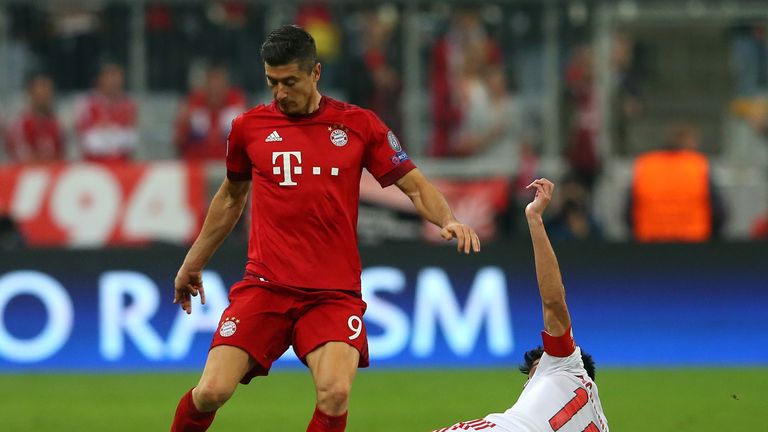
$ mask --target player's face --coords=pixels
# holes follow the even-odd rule
[[[320,75],[320,63],[316,64],[309,73],[297,63],[278,66],[271,66],[265,63],[265,68],[267,83],[281,111],[286,114],[293,115],[302,115],[311,113],[314,108],[312,103],[317,103],[314,96],[317,91],[317,85]]]

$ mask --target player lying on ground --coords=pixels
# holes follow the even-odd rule
[[[456,220],[442,194],[415,167],[391,130],[373,112],[320,95],[317,86],[321,73],[313,37],[297,26],[284,26],[270,33],[262,48],[266,79],[274,98],[271,104],[258,106],[235,118],[226,147],[226,178],[213,200],[201,231],[182,264],[175,281],[175,302],[191,314],[191,296],[204,296],[201,276],[203,267],[239,220],[251,189],[252,202],[247,265],[244,278],[230,289],[230,304],[221,317],[199,384],[180,399],[171,430],[175,432],[201,432],[208,429],[217,411],[233,394],[239,382],[247,384],[253,377],[267,375],[271,366],[290,346],[311,371],[316,391],[317,404],[307,432],[341,432],[345,430],[350,389],[358,367],[368,366],[368,345],[363,317],[366,307],[360,292],[361,265],[357,245],[356,230],[361,172],[365,167],[384,187],[394,184],[409,197],[420,215],[441,228],[444,239],[457,238],[460,252],[478,252],[481,246],[474,230]]]
[[[453,426],[436,430],[438,432],[458,430],[463,431],[508,432],[608,432],[609,428],[602,408],[594,378],[594,364],[590,356],[584,353],[575,345],[571,329],[571,323],[558,263],[544,227],[542,216],[551,199],[555,185],[548,180],[543,178],[534,181],[527,187],[536,189],[535,199],[526,207],[525,212],[533,245],[537,278],[542,302],[545,331],[542,332],[543,346],[525,353],[524,362],[519,369],[529,377],[516,403],[504,413],[490,414],[483,418],[459,423]]]

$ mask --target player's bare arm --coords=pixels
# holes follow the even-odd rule
[[[533,245],[537,278],[542,302],[545,330],[552,336],[562,336],[571,324],[570,318],[566,303],[563,283],[557,259],[546,232],[543,222],[542,216],[552,197],[554,186],[552,182],[543,177],[532,182],[527,188],[534,188],[536,192],[534,200],[526,206],[525,212]]]
[[[251,184],[251,181],[232,181],[226,178],[212,200],[200,233],[188,252],[182,265],[178,272],[174,282],[175,289],[174,302],[189,314],[192,312],[191,297],[201,294],[201,304],[205,304],[205,296],[202,281],[202,270],[211,257],[235,226],[241,215],[246,203]]]
[[[413,169],[395,183],[412,201],[420,216],[441,228],[441,236],[446,240],[457,238],[457,251],[469,254],[471,250],[476,253],[480,251],[480,242],[478,236],[472,228],[458,221],[454,216],[445,198],[425,176],[417,169]]]

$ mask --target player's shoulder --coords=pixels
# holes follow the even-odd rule
[[[581,376],[586,375],[583,362],[581,349],[577,346],[575,350],[570,355],[563,357],[555,356],[545,352],[542,356],[535,373],[540,373],[544,375],[559,374],[563,374],[571,376]]]
[[[238,116],[243,118],[258,117],[271,115],[275,114],[274,106],[270,104],[258,104],[246,110]]]
[[[258,104],[246,110],[234,118],[233,122],[233,126],[236,127],[247,125],[252,125],[255,123],[263,123],[269,120],[278,120],[282,119],[282,116],[276,112],[273,105],[263,104]]]
[[[324,100],[328,107],[334,110],[346,112],[355,112],[360,111],[365,109],[354,104],[336,99],[329,96],[323,96]]]
[[[346,102],[335,99],[328,96],[324,96],[327,106],[332,110],[340,113],[346,116],[356,117],[369,121],[379,119],[374,112],[370,110],[351,103]]]

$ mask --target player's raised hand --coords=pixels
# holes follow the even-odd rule
[[[205,295],[202,280],[202,271],[188,271],[182,267],[177,274],[174,282],[175,290],[173,304],[179,304],[187,314],[191,314],[192,310],[191,298],[200,294],[201,304],[205,304]]]
[[[549,204],[551,200],[554,188],[554,184],[546,178],[540,178],[535,180],[525,188],[535,188],[536,191],[534,200],[526,206],[525,213],[527,217],[536,216],[542,217],[544,211]]]
[[[441,236],[446,240],[457,239],[457,251],[467,254],[471,251],[476,253],[480,252],[480,242],[478,236],[472,228],[465,224],[458,222],[454,222],[448,224],[441,229]]]

